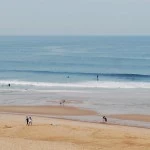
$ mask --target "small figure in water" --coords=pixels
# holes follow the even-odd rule
[[[99,76],[97,74],[97,82],[99,80]]]
[[[10,84],[7,85],[10,87]]]

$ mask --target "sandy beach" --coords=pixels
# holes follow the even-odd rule
[[[54,92],[31,91],[27,90],[20,91],[6,90],[1,91],[0,100],[1,98],[0,113],[0,150],[46,150],[121,150],[119,149],[128,150],[149,150],[150,144],[150,133],[149,124],[150,120],[149,109],[144,109],[146,105],[141,105],[141,99],[143,104],[149,104],[149,90],[123,90],[102,90],[98,93],[70,92],[66,93]],[[33,126],[26,126],[26,115],[31,115],[33,119]],[[108,117],[108,123],[103,123],[102,119],[103,114]],[[66,100],[65,106],[59,104],[62,99]],[[111,119],[119,119],[119,122],[111,122]],[[82,117],[87,119],[85,123],[84,120],[77,119]],[[139,122],[131,125],[132,121]],[[122,113],[128,111],[126,110],[130,110],[128,114]],[[145,123],[143,124],[138,127],[139,123]],[[136,102],[136,106],[135,105],[131,104]],[[87,98],[91,98],[89,102]],[[94,117],[98,117],[96,121]],[[139,106],[142,106],[141,110]],[[115,113],[116,109],[118,113]],[[124,121],[128,121],[125,124]]]
[[[114,118],[125,120],[130,120],[139,121],[150,122],[150,115],[135,114],[134,114],[119,114],[115,115],[109,115],[109,117]]]
[[[36,114],[47,115],[66,116],[64,115],[71,116],[79,116],[92,115],[96,115],[97,113],[95,111],[83,109],[78,108],[74,107],[60,106],[0,106],[0,112],[18,113],[27,114]]]
[[[150,144],[150,130],[144,128],[130,127],[117,125],[113,125],[102,123],[92,123],[75,121],[59,119],[49,118],[36,116],[32,116],[33,118],[33,126],[26,126],[25,119],[26,115],[20,115],[12,114],[10,111],[9,114],[0,113],[0,149],[3,150],[42,150],[40,149],[47,150],[110,150],[108,149],[114,150],[118,150],[122,149],[127,150],[149,150]],[[58,112],[63,115],[67,111],[70,113],[75,113],[77,110],[79,115],[89,115],[95,113],[91,111],[74,108],[67,108],[64,112],[62,108],[53,107],[53,113]],[[25,113],[28,113],[27,110],[28,107],[18,107],[16,106],[4,107],[0,107],[1,112],[9,108],[13,112],[21,110]],[[29,107],[28,111],[35,112],[40,114],[45,110],[44,106],[40,108],[40,105],[38,108],[31,106],[33,107]]]

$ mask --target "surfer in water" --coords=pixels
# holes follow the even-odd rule
[[[99,75],[97,73],[97,82],[99,79]]]

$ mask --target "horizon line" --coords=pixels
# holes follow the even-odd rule
[[[150,36],[150,34],[98,34],[100,35],[94,34],[32,34],[34,35],[27,34],[29,35],[25,34],[15,34],[17,35],[13,34],[15,35],[11,34],[9,35],[0,35],[0,37],[4,36],[2,37],[7,36],[57,36],[55,37],[60,36],[70,36],[74,37],[81,36],[106,36],[104,37],[113,36]]]

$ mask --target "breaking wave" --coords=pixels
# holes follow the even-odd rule
[[[82,82],[66,83],[62,83],[42,82],[31,82],[27,81],[11,80],[0,80],[0,85],[3,86],[7,86],[9,83],[11,86],[12,87],[16,86],[21,87],[28,87],[33,88],[31,87],[44,88],[54,88],[52,87],[59,88],[150,88],[150,83],[148,82],[122,82],[106,81],[94,81]]]

